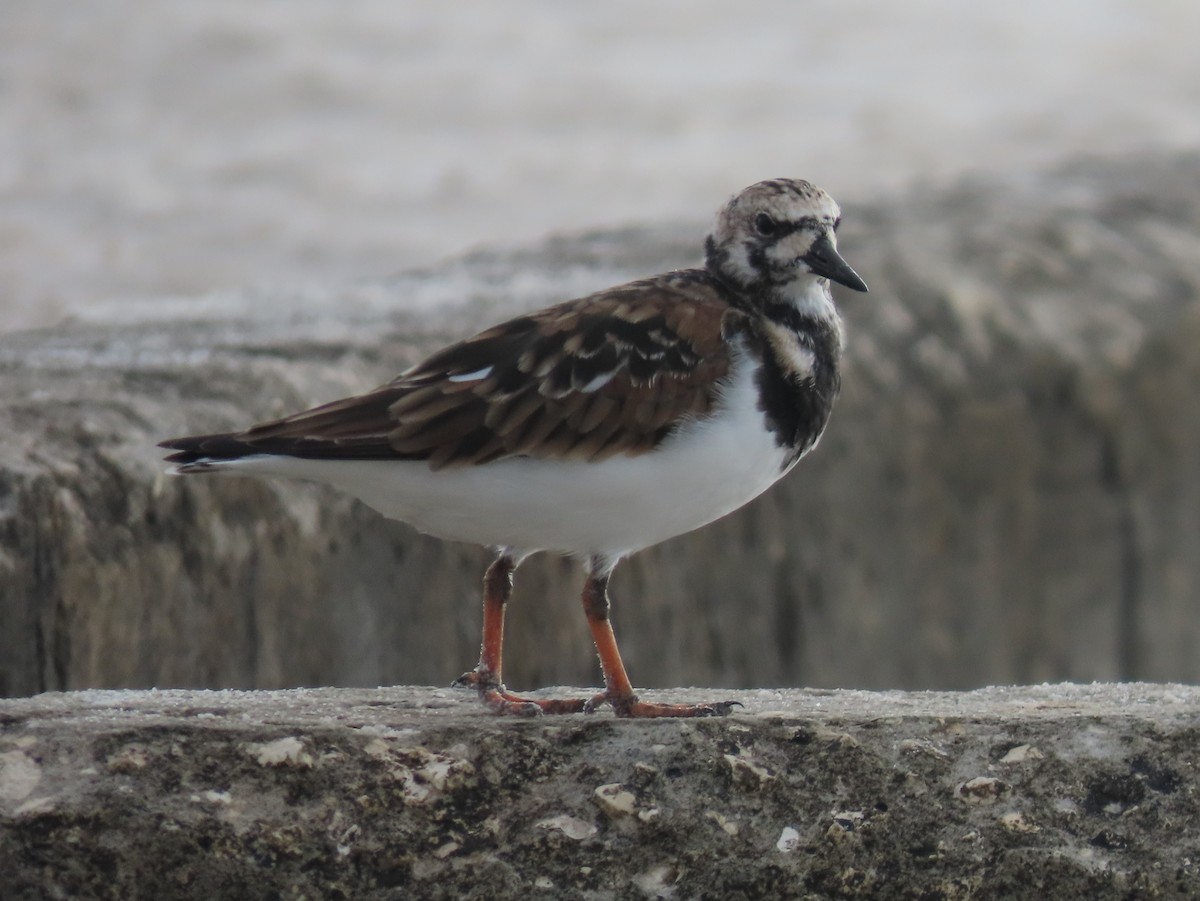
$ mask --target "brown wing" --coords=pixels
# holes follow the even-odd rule
[[[378,389],[227,436],[207,436],[207,448],[191,438],[164,443],[185,452],[172,458],[187,463],[202,457],[270,453],[307,457],[428,460],[432,468],[478,464],[514,455],[594,461],[619,454],[638,454],[654,448],[689,416],[704,416],[714,404],[719,381],[729,372],[730,358],[724,335],[738,317],[709,276],[700,270],[686,270],[616,288],[511,320],[443,350]]]

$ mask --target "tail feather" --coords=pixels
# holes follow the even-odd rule
[[[215,434],[175,438],[160,442],[158,446],[176,452],[165,457],[166,462],[175,464],[175,473],[207,472],[220,468],[220,464],[260,455],[297,457],[303,459],[340,459],[344,460],[383,459],[422,459],[428,455],[402,454],[393,451],[385,440],[373,435],[360,438],[321,438],[302,435],[258,435],[253,428],[244,432]]]
[[[232,460],[262,452],[248,443],[235,437],[235,433],[216,434],[175,438],[161,442],[157,446],[177,452],[165,457],[165,461],[176,465],[175,472],[180,473],[202,472],[212,470],[211,463],[226,460]]]

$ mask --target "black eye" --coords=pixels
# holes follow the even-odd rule
[[[777,224],[767,213],[759,213],[755,220],[755,228],[760,235],[766,236],[770,236],[775,234],[777,230]]]

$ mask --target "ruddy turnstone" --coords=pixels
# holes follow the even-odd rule
[[[645,702],[637,697],[622,662],[609,618],[608,580],[618,562],[627,555],[720,518],[758,496],[818,443],[838,391],[842,328],[828,282],[865,292],[868,287],[836,252],[839,206],[823,191],[807,181],[780,179],[753,184],[724,205],[705,244],[705,267],[660,274],[512,319],[433,354],[378,389],[236,432],[163,441],[176,474],[219,473],[287,477],[331,483],[380,511],[435,536],[493,546],[499,553],[484,577],[482,649],[478,666],[460,678],[497,711],[524,714],[589,712],[606,702],[622,717],[727,715],[732,702],[690,705]],[[581,558],[587,574],[581,599],[603,670],[605,691],[578,700],[527,698],[508,692],[502,681],[503,619],[516,568],[526,556],[543,549]]]

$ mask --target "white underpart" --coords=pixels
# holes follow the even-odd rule
[[[655,452],[592,463],[516,458],[478,466],[433,472],[421,461],[332,461],[261,455],[213,464],[215,471],[288,477],[329,483],[359,498],[388,517],[406,521],[422,531],[447,539],[529,550],[551,550],[581,555],[624,555],[691,530],[726,515],[762,493],[784,473],[785,450],[778,446],[759,409],[754,360],[739,352],[719,408],[713,416],[686,424]]]
[[[493,367],[488,366],[472,372],[452,375],[448,377],[448,381],[458,383],[481,380],[487,377],[491,374]]]

